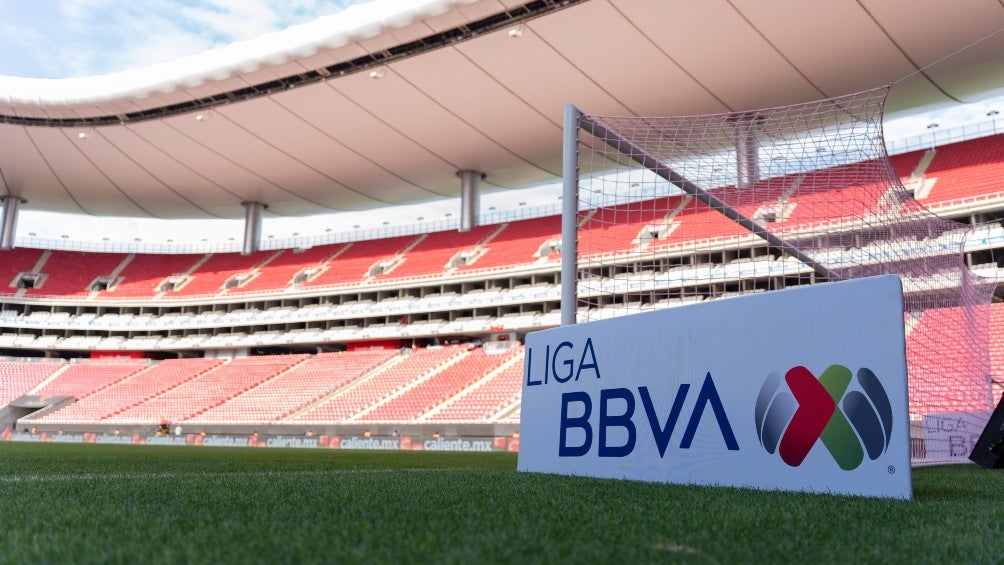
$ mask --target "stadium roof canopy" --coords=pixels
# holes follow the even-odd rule
[[[458,169],[483,171],[487,188],[509,189],[556,179],[560,172],[562,108],[569,101],[591,114],[659,115],[719,112],[781,105],[854,92],[898,81],[889,104],[890,111],[977,100],[1004,89],[1004,33],[986,37],[1004,28],[1004,2],[989,0],[960,3],[949,0],[796,2],[648,0],[378,0],[310,23],[165,64],[102,76],[55,80],[0,77],[0,169],[4,192],[26,199],[25,209],[161,218],[242,217],[244,200],[266,203],[273,214],[286,216],[335,210],[357,210],[459,195]]]

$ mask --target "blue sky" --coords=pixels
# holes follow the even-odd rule
[[[254,37],[340,11],[356,2],[346,0],[0,0],[3,9],[0,24],[0,74],[34,78],[66,78],[108,73],[160,63]]]
[[[110,73],[164,62],[316,19],[364,2],[345,0],[0,0],[0,75],[36,78],[68,78]],[[23,211],[18,232],[56,238],[68,232],[71,238],[94,239],[94,234],[103,234],[114,240],[132,241],[137,235],[149,236],[148,241],[166,241],[165,233],[178,234],[178,222],[78,218],[71,223],[53,215]],[[939,130],[986,120],[987,111],[1000,110],[1000,122],[1004,124],[1004,97],[992,100],[900,117],[885,123],[887,141],[927,133],[929,124],[939,123]],[[198,243],[204,234],[212,240],[241,239],[241,222],[211,221],[195,222],[185,231]],[[289,238],[294,232],[322,233],[331,219],[297,220],[266,219],[264,233]],[[460,209],[455,202],[397,211],[398,221],[410,223],[419,215],[440,220]],[[527,201],[529,205],[556,204],[556,190],[537,188],[514,199],[511,195],[500,198],[499,202]],[[373,217],[355,216],[349,221],[368,227],[380,227],[388,214],[384,213]],[[494,199],[487,195],[481,209],[490,208]]]

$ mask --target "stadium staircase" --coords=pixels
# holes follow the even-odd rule
[[[1004,154],[1004,133],[991,136],[938,147],[925,174],[933,182],[926,197],[917,197],[926,205],[937,205],[943,203],[1003,191],[1000,163]]]
[[[524,351],[521,346],[502,356],[501,364],[482,376],[472,384],[415,419],[420,422],[472,422],[489,421],[493,416],[519,400],[522,383]]]
[[[331,392],[318,398],[314,401],[286,415],[283,420],[288,422],[301,421],[303,416],[320,411],[312,417],[322,416],[326,408],[337,402],[335,399],[347,391],[363,383],[394,366],[404,361],[406,357],[395,353],[387,360],[370,369],[363,372],[349,375],[347,374],[334,385]]]
[[[549,240],[560,239],[561,227],[560,216],[550,216],[546,217],[517,221],[506,224],[504,229],[489,242],[484,245],[484,251],[476,260],[457,267],[458,273],[477,270],[499,270],[533,263],[541,258],[540,249]]]
[[[54,374],[68,366],[64,363],[44,360],[31,362],[17,361],[0,361],[0,407],[5,406],[17,398],[40,386],[51,379]]]
[[[412,422],[420,419],[422,415],[442,404],[495,371],[507,361],[511,359],[512,355],[489,355],[481,348],[474,348],[465,356],[455,358],[435,371],[431,372],[423,379],[414,381],[413,385],[369,411],[359,415],[357,420],[370,421]]]
[[[378,264],[392,261],[403,250],[415,242],[417,236],[401,236],[353,243],[346,246],[334,260],[328,262],[328,268],[312,279],[303,283],[303,287],[308,288],[355,283],[361,283],[370,275],[373,268]]]
[[[118,281],[106,291],[99,293],[101,298],[134,298],[153,299],[158,296],[164,296],[159,287],[169,276],[183,277],[188,273],[201,261],[206,259],[206,255],[178,254],[174,255],[170,254],[163,255],[157,254],[134,254],[132,259],[121,270],[118,275]]]
[[[325,264],[341,251],[345,249],[346,245],[335,245],[317,246],[309,249],[299,250],[287,249],[267,263],[259,267],[257,276],[248,280],[245,284],[229,289],[229,293],[265,292],[288,288],[295,285],[294,280],[298,274],[307,270],[314,269],[319,273]]]
[[[594,211],[593,215],[583,220],[580,226],[580,245],[599,253],[608,253],[620,251],[630,251],[636,248],[639,234],[647,226],[663,222],[667,214],[665,210],[671,209],[669,202],[680,197],[673,197],[615,206],[605,209],[600,213]]]
[[[276,422],[325,397],[365,373],[383,364],[398,352],[391,350],[366,351],[319,354],[282,372],[254,387],[188,420],[191,423],[259,423]]]
[[[229,253],[211,254],[203,261],[197,264],[186,274],[187,278],[185,284],[165,292],[164,296],[175,297],[210,295],[218,295],[226,292],[225,285],[231,278],[255,269],[273,257],[275,251],[262,251],[246,256],[235,253]]]
[[[96,363],[92,362],[69,363],[65,365],[63,369],[52,374],[51,377],[33,389],[28,393],[41,396],[71,396],[77,398],[84,398],[113,385],[144,369],[148,366],[146,360],[115,360]]]
[[[113,253],[89,253],[66,251],[52,251],[36,266],[37,272],[46,274],[43,284],[26,290],[22,296],[29,297],[43,296],[51,294],[69,297],[87,297],[90,293],[90,285],[98,277],[112,272],[125,259],[126,255]]]
[[[279,373],[307,360],[308,355],[296,354],[236,358],[155,396],[142,403],[107,417],[102,421],[123,424],[155,424],[162,421],[181,422],[200,414],[252,388]]]
[[[461,346],[450,346],[441,348],[431,348],[412,353],[405,362],[389,370],[378,378],[384,384],[392,384],[392,390],[384,390],[384,394],[343,420],[348,422],[363,420],[366,416],[399,397],[415,387],[425,382],[454,365],[470,354],[468,348]],[[378,390],[382,390],[377,387],[372,387]]]
[[[93,394],[80,398],[74,403],[64,407],[57,411],[47,413],[31,420],[43,423],[97,422],[123,412],[159,395],[167,392],[223,364],[224,360],[220,359],[200,358],[198,359],[178,359],[166,360],[138,372]]]
[[[403,251],[391,267],[376,275],[377,279],[383,280],[422,276],[439,276],[452,270],[451,260],[461,251],[477,247],[488,234],[495,230],[496,226],[480,226],[465,232],[437,232],[428,234]]]

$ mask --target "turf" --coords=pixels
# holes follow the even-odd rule
[[[368,563],[601,562],[899,562],[997,562],[1004,514],[994,501],[1004,486],[1004,474],[966,465],[915,470],[913,502],[626,482],[516,473],[514,455],[327,451],[322,450],[73,445],[0,443],[0,561],[24,563],[107,562],[261,563],[318,562]]]

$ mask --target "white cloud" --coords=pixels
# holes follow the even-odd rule
[[[120,11],[110,17],[110,23],[115,26],[121,47],[115,50],[107,49],[101,50],[101,54],[108,62],[106,72],[142,67],[157,63],[170,61],[183,56],[192,55],[206,50],[214,46],[214,39],[187,28],[175,19],[156,13],[139,13],[135,11]]]
[[[342,10],[355,2],[347,0],[188,0],[181,2],[166,0],[145,0],[141,2],[124,2],[116,0],[65,0],[56,4],[24,2],[6,6],[4,18],[0,25],[0,74],[38,78],[66,78],[108,73],[160,63],[278,30]]]
[[[6,59],[10,70],[8,74],[27,74],[28,69],[42,65],[42,61],[37,58],[36,50],[26,49],[18,49],[14,46],[23,45],[44,45],[49,41],[45,34],[36,29],[20,25],[16,21],[6,20],[0,22],[0,37],[4,38],[0,47],[10,54],[1,57]]]
[[[225,43],[249,39],[280,28],[281,17],[267,1],[213,0],[198,6],[189,6],[180,10],[181,15],[194,26],[203,28]]]
[[[893,117],[884,123],[884,132],[886,140],[894,140],[931,133],[939,134],[953,128],[963,127],[990,120],[995,117],[987,114],[994,111],[1001,112],[996,117],[998,123],[1004,124],[1004,96],[999,96],[978,102],[953,106],[947,108],[930,111],[923,111],[908,115],[902,115]]]

